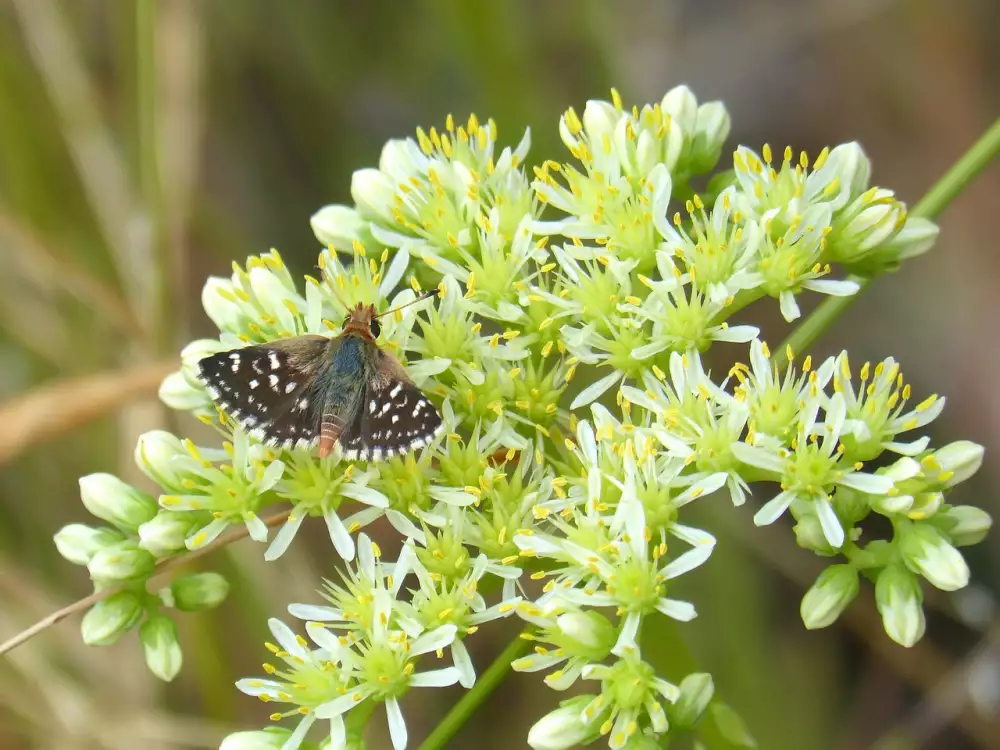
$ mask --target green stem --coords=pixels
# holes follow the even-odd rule
[[[519,634],[477,679],[475,684],[454,706],[420,746],[418,750],[442,750],[470,717],[501,683],[511,668],[511,663],[525,652],[530,643]]]
[[[939,180],[912,209],[911,215],[932,219],[937,217],[962,190],[1000,154],[1000,117],[978,140]],[[806,352],[818,338],[828,330],[836,319],[858,298],[860,294],[871,282],[872,278],[852,275],[848,279],[858,283],[860,288],[856,294],[846,297],[828,297],[796,328],[774,354],[774,359],[779,369],[786,364],[785,353],[789,348],[795,353]]]

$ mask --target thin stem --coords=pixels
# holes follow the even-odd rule
[[[529,646],[529,641],[522,637],[528,631],[524,631],[511,641],[477,680],[475,684],[452,708],[420,746],[418,750],[442,750],[470,717],[501,683],[511,669],[511,663],[525,652]]]
[[[932,219],[937,217],[962,190],[1000,154],[1000,117],[993,124],[917,203],[911,211],[911,215]],[[793,353],[807,352],[818,338],[828,330],[836,319],[859,297],[861,293],[873,280],[868,277],[852,275],[848,279],[859,283],[860,289],[854,295],[845,297],[828,297],[793,331],[775,353],[775,364],[780,368],[786,364],[785,352],[790,348]]]
[[[50,614],[30,627],[19,633],[0,645],[0,655],[5,654],[45,630],[74,614],[87,610],[93,605],[123,590],[120,586],[98,591],[63,608]],[[181,556],[167,559],[157,565],[153,576],[161,576],[244,537],[250,533],[246,526],[241,526],[230,533],[222,536],[204,547]],[[288,509],[264,520],[265,525],[270,528],[285,522],[292,509]]]

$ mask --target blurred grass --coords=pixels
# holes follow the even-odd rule
[[[912,204],[1000,110],[1000,8],[994,0],[829,3],[787,0],[761,2],[481,3],[437,0],[410,7],[389,2],[207,3],[196,0],[4,0],[0,13],[0,411],[98,372],[140,372],[211,327],[197,303],[204,276],[227,271],[230,261],[275,246],[301,273],[311,269],[317,249],[307,218],[323,203],[349,200],[350,173],[376,161],[383,141],[470,111],[496,118],[505,143],[532,127],[532,159],[564,158],[554,125],[563,109],[618,86],[628,102],[657,98],[672,85],[687,81],[701,99],[722,98],[733,112],[733,143],[788,143],[813,151],[826,142],[860,139],[875,163],[875,177]],[[772,536],[752,527],[749,509],[733,511],[716,503],[697,519],[721,536],[714,559],[676,591],[699,604],[699,620],[645,631],[646,646],[674,677],[696,667],[714,673],[721,696],[742,714],[763,748],[862,748],[886,737],[901,748],[997,748],[997,705],[987,702],[979,713],[960,690],[958,709],[941,715],[937,689],[989,623],[960,624],[962,602],[940,596],[921,649],[908,653],[890,644],[864,610],[823,633],[808,633],[798,620],[798,602],[814,561],[794,548],[787,528]],[[304,599],[336,563],[321,529],[308,529],[281,565],[264,565],[258,549],[245,542],[202,564],[223,569],[235,581],[232,599],[217,613],[181,619],[188,669],[166,688],[147,676],[134,638],[104,651],[83,648],[74,623],[59,625],[0,664],[0,748],[187,748],[216,746],[222,731],[267,723],[258,703],[239,697],[231,682],[260,668],[265,619]],[[990,457],[1000,446],[1000,407],[993,376],[1000,368],[995,206],[1000,198],[1000,171],[995,166],[946,212],[939,248],[873,288],[816,348],[819,355],[849,345],[855,360],[896,355],[918,392],[940,391],[950,399],[935,440],[969,437],[986,445]],[[51,429],[0,469],[0,635],[6,635],[90,590],[84,574],[57,558],[50,536],[63,522],[87,520],[75,487],[78,475],[107,469],[135,479],[130,453],[137,433],[160,425],[197,435],[198,425],[171,416],[149,399],[113,399],[81,424],[79,394],[42,408]],[[452,746],[517,747],[534,718],[560,699],[527,675],[512,675]],[[415,743],[460,695],[451,689],[408,699],[405,709]],[[999,590],[996,536],[970,554],[974,575],[991,603]],[[989,460],[961,497],[998,513],[999,465]],[[481,670],[517,630],[511,621],[487,631],[472,644]],[[787,332],[769,313],[754,313],[775,341]],[[378,728],[371,747],[387,740]],[[2,422],[4,444],[14,431]]]

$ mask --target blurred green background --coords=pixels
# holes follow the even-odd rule
[[[657,100],[673,85],[687,82],[701,100],[723,99],[733,116],[732,145],[789,144],[815,153],[823,145],[858,139],[874,162],[874,180],[913,204],[1000,111],[1000,4],[995,0],[844,0],[546,2],[292,2],[181,0],[0,0],[0,640],[91,590],[85,572],[58,558],[50,537],[63,523],[90,520],[78,499],[77,476],[107,470],[141,484],[131,456],[137,434],[158,426],[204,436],[192,420],[170,414],[155,401],[155,388],[185,341],[212,331],[198,298],[206,274],[226,273],[232,260],[277,247],[297,272],[309,272],[318,249],[307,219],[323,203],[348,202],[351,171],[376,163],[383,141],[470,111],[497,119],[502,143],[515,144],[526,125],[533,129],[532,163],[567,157],[555,130],[560,112],[618,87],[628,104]],[[694,623],[647,634],[656,660],[675,678],[695,665],[714,674],[719,694],[742,714],[762,748],[1000,748],[1000,534],[969,550],[976,585],[957,597],[928,592],[929,635],[913,650],[894,646],[881,631],[869,587],[835,628],[808,633],[798,618],[798,601],[822,562],[796,548],[789,528],[754,529],[750,506],[734,512],[719,496],[695,512],[721,539],[711,562],[681,585],[701,614]],[[322,529],[310,528],[280,563],[264,565],[260,548],[247,541],[198,563],[230,574],[235,592],[218,612],[180,617],[187,664],[175,683],[163,686],[147,673],[134,635],[105,650],[83,647],[76,618],[50,629],[0,662],[0,748],[214,748],[227,731],[266,725],[266,707],[235,692],[234,679],[259,672],[266,619],[293,601],[311,601],[320,576],[332,574],[336,561]],[[962,436],[987,445],[987,461],[976,479],[960,486],[961,500],[1000,514],[1000,397],[996,386],[1000,363],[1000,167],[994,165],[946,210],[935,251],[878,282],[819,345],[817,356],[849,346],[855,362],[895,355],[917,393],[942,392],[949,406],[934,426],[937,445]],[[523,748],[527,727],[559,698],[531,675],[513,675],[451,747]],[[458,688],[413,694],[404,704],[414,747],[461,693]],[[471,642],[480,671],[516,631],[512,620],[486,629]],[[769,305],[757,318],[772,342],[786,331]],[[380,719],[369,747],[387,747]]]

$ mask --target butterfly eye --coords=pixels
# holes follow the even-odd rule
[[[381,327],[380,323],[376,319],[372,319],[370,323],[370,331],[373,338],[378,338],[381,331]]]

